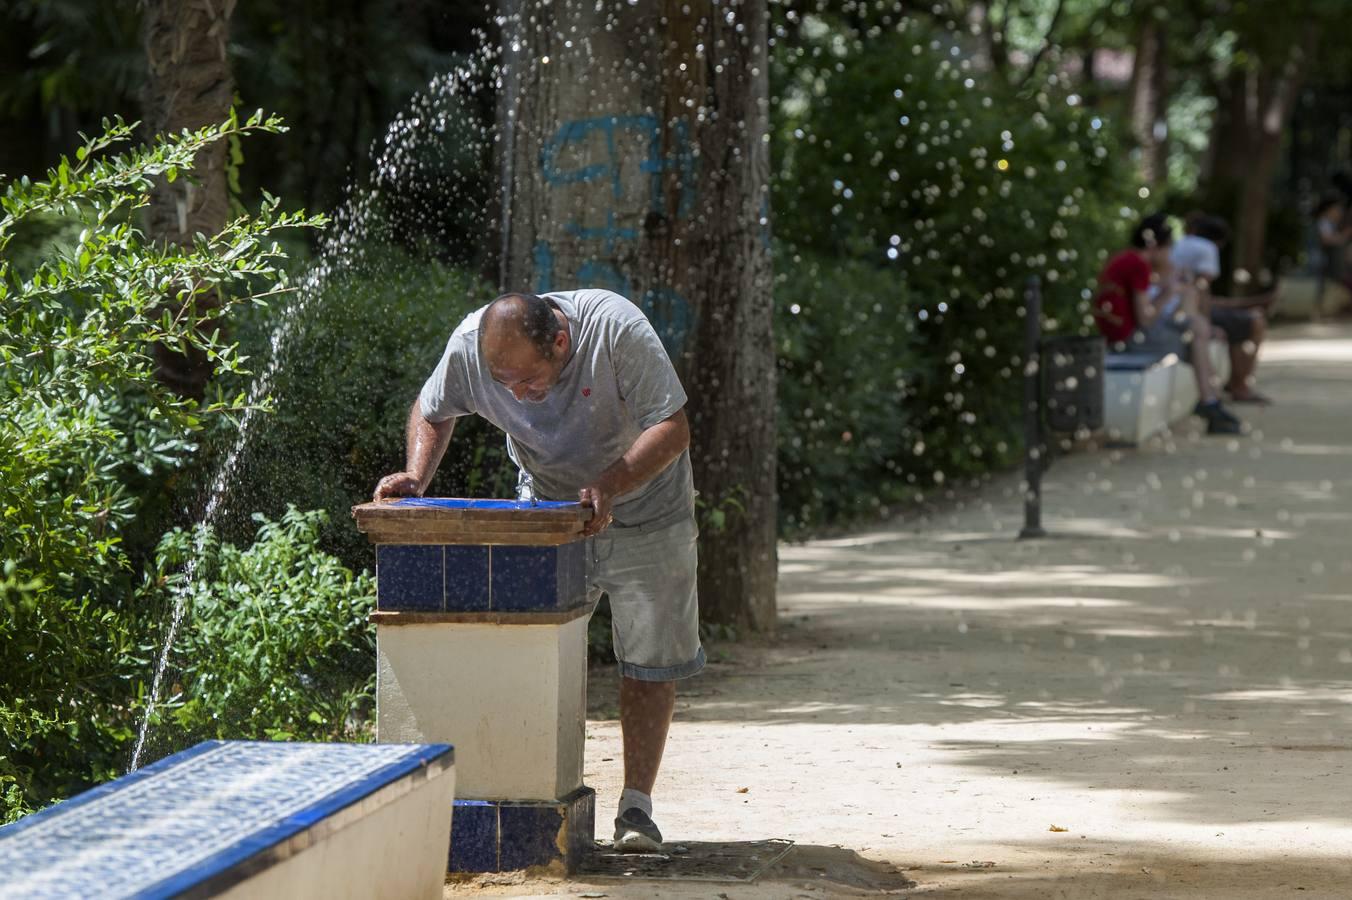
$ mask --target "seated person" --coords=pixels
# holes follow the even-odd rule
[[[1193,412],[1206,421],[1208,434],[1238,434],[1242,423],[1222,406],[1213,383],[1208,346],[1211,336],[1210,321],[1200,312],[1196,288],[1178,281],[1173,275],[1168,256],[1173,242],[1172,229],[1163,213],[1146,217],[1133,232],[1130,247],[1111,257],[1100,276],[1093,311],[1099,328],[1109,343],[1109,349],[1116,352],[1146,353],[1161,357],[1171,353],[1192,364],[1200,400]],[[1159,287],[1152,297],[1152,281]]]
[[[1185,235],[1174,243],[1170,256],[1171,264],[1180,281],[1195,286],[1199,294],[1199,302],[1215,329],[1224,334],[1228,343],[1231,366],[1229,381],[1225,390],[1233,402],[1268,404],[1271,400],[1253,389],[1254,373],[1259,348],[1266,334],[1267,321],[1262,307],[1272,301],[1274,294],[1233,298],[1211,294],[1212,281],[1220,275],[1220,248],[1229,240],[1230,232],[1225,220],[1195,212],[1185,222]]]

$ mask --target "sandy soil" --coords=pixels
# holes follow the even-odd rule
[[[1243,439],[1206,438],[1193,424],[1137,450],[1102,450],[1059,459],[1049,474],[1045,501],[1049,540],[1016,542],[1022,507],[1017,478],[998,478],[926,517],[781,549],[781,632],[775,640],[714,647],[708,673],[684,685],[656,797],[655,817],[671,841],[793,839],[798,849],[754,884],[556,879],[515,875],[448,885],[447,895],[770,898],[879,895],[979,898],[1352,897],[1352,461],[1352,327],[1327,325],[1279,330],[1264,352],[1263,386],[1278,404],[1244,411],[1254,432]],[[621,783],[613,674],[594,670],[585,780],[598,791],[598,837],[606,837]]]

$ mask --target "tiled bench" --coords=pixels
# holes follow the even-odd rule
[[[502,871],[549,864],[573,871],[592,844],[594,793],[583,784],[588,604],[585,547],[578,534],[590,511],[572,503],[412,498],[355,507],[356,524],[377,546],[377,733],[380,741],[448,741],[457,747],[457,799],[448,863],[450,871]]]
[[[258,900],[301,898],[441,898],[454,788],[453,750],[448,745],[321,744],[208,741],[0,829],[0,898],[119,898],[222,897]]]

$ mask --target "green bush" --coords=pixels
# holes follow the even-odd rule
[[[791,536],[807,529],[879,512],[914,493],[915,476],[904,463],[917,452],[906,394],[911,377],[921,359],[906,286],[895,274],[870,263],[783,251],[778,254],[775,300],[779,417],[778,457],[781,530]]]
[[[1023,339],[1022,292],[1030,275],[1042,279],[1047,332],[1089,331],[1088,304],[1098,269],[1132,217],[1132,179],[1105,126],[1072,95],[1045,81],[1021,94],[972,63],[952,35],[931,33],[913,19],[866,36],[810,16],[796,42],[779,42],[773,60],[773,155],[779,162],[773,187],[777,234],[791,249],[778,255],[777,322],[787,354],[781,410],[785,416],[783,503],[788,525],[875,509],[874,484],[903,482],[924,487],[1009,464],[1020,450],[1020,379]],[[879,397],[856,398],[855,390],[878,391],[894,407],[890,421]],[[805,311],[786,316],[782,300]],[[849,326],[842,339],[824,333]]]
[[[177,398],[155,380],[154,344],[203,349],[223,372],[240,372],[242,359],[210,324],[285,284],[272,234],[283,228],[321,221],[279,212],[275,201],[182,249],[151,243],[136,226],[136,214],[156,177],[176,178],[206,145],[235,135],[282,129],[278,121],[257,115],[244,124],[233,122],[156,140],[151,146],[115,153],[132,136],[133,126],[115,122],[36,182],[25,179],[4,183],[0,222],[0,624],[0,783],[6,819],[120,772],[139,717],[150,672],[146,650],[158,636],[161,609],[132,603],[139,575],[127,541],[140,535],[136,523],[163,495],[163,486],[185,465],[205,424],[241,411],[245,399],[218,391],[201,401]],[[49,229],[52,221],[80,226],[74,242],[33,240],[26,228]],[[41,248],[37,256],[17,252],[24,243]],[[202,302],[209,291],[220,301],[217,310]]]
[[[289,740],[368,740],[375,678],[374,628],[367,620],[376,598],[373,578],[354,574],[317,546],[327,515],[322,511],[300,512],[292,506],[275,522],[258,515],[256,540],[245,550],[223,542],[206,526],[170,532],[161,543],[155,574],[148,580],[145,593],[163,602],[184,603],[183,629],[174,643],[168,667],[175,682],[156,714],[154,756],[210,738]]]
[[[449,336],[464,315],[493,298],[492,288],[463,271],[391,246],[366,246],[356,255],[359,261],[346,268],[339,259],[326,262],[323,276],[310,280],[295,303],[255,312],[240,331],[241,345],[270,373],[273,414],[253,420],[237,466],[242,477],[230,488],[230,514],[222,522],[222,533],[230,540],[245,541],[251,530],[248,511],[278,517],[289,505],[329,511],[321,545],[355,570],[373,565],[373,550],[351,521],[350,507],[369,500],[379,477],[404,468],[408,409],[439,360]],[[516,482],[500,431],[475,417],[460,421],[446,457],[428,494],[458,496],[511,496]]]

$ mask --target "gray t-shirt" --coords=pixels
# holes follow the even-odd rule
[[[595,289],[543,294],[565,314],[570,328],[572,354],[543,403],[517,401],[509,388],[494,381],[478,351],[478,330],[483,308],[472,313],[454,330],[439,364],[420,392],[420,407],[423,417],[433,422],[475,413],[505,431],[510,454],[533,479],[536,495],[542,499],[575,500],[579,492],[628,451],[641,432],[671,417],[685,406],[687,396],[654,329],[634,303],[613,292]],[[613,511],[616,526],[660,527],[693,515],[694,488],[688,451],[651,480],[617,499]]]

